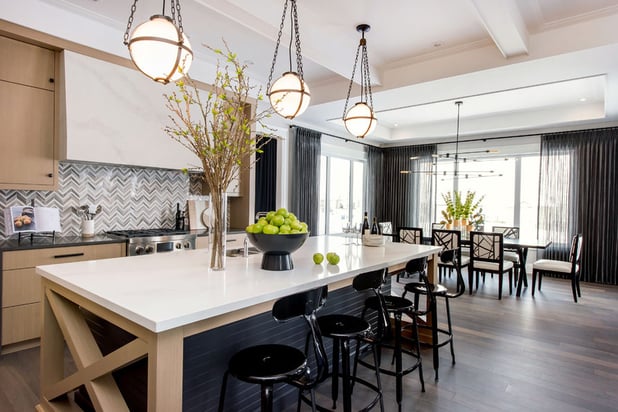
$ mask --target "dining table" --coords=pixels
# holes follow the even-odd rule
[[[528,252],[529,249],[545,249],[551,245],[552,241],[546,239],[526,237],[520,238],[504,238],[503,239],[504,249],[510,249],[516,251],[519,257],[520,267],[517,285],[516,296],[521,297],[522,288],[528,286],[528,282],[526,268],[526,264]],[[465,231],[462,231],[461,241],[462,245],[470,246],[470,241],[469,232]]]

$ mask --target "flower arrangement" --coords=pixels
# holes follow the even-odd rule
[[[197,83],[188,76],[176,81],[177,90],[169,94],[164,94],[166,107],[171,113],[169,117],[171,124],[165,127],[165,132],[174,140],[178,142],[194,153],[201,161],[202,177],[209,189],[214,216],[212,235],[211,261],[210,268],[217,269],[224,269],[225,247],[224,239],[226,228],[225,193],[229,185],[239,174],[242,168],[251,168],[255,160],[252,155],[261,151],[261,147],[271,138],[267,133],[256,139],[253,131],[256,123],[267,129],[262,123],[263,119],[271,116],[272,109],[261,111],[256,110],[256,100],[250,96],[255,91],[246,73],[248,65],[240,63],[236,54],[230,51],[225,41],[225,50],[207,48],[217,55],[217,63],[214,83],[200,94]],[[262,101],[263,97],[261,90],[257,90],[257,101]]]

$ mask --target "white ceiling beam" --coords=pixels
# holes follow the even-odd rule
[[[333,37],[327,28],[313,28],[311,35],[305,35],[310,29],[303,26],[303,13],[312,13],[308,8],[303,8],[303,4],[299,1],[299,19],[303,56],[317,64],[347,79],[350,78],[354,61],[353,57],[361,35],[351,27],[349,37],[345,38]],[[278,31],[283,4],[280,0],[275,2],[224,0],[196,0],[196,2],[210,9],[215,12],[225,16],[260,35],[275,42]],[[381,85],[382,81],[380,71],[372,65],[370,60],[370,72],[372,85]],[[286,29],[283,33],[282,44],[288,44],[289,38],[289,29],[288,22],[286,22]],[[352,58],[348,61],[343,61],[341,50],[348,50]],[[307,17],[307,21],[321,21],[315,13],[311,17]],[[356,84],[360,84],[360,76],[356,75],[354,80]],[[349,47],[352,43],[354,48]],[[276,16],[274,21],[272,16]]]
[[[479,19],[504,57],[507,58],[524,54],[528,54],[528,33],[523,18],[515,0],[469,0]]]

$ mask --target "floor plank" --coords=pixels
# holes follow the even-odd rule
[[[543,290],[533,298],[527,288],[520,299],[508,294],[508,289],[502,300],[497,300],[497,280],[488,277],[471,296],[466,294],[452,301],[451,307],[455,334],[456,365],[451,365],[450,353],[447,347],[440,350],[440,382],[434,382],[430,350],[423,351],[426,392],[421,393],[417,373],[410,374],[404,380],[404,409],[419,411],[515,411],[528,410],[554,412],[615,411],[618,402],[618,287],[601,285],[582,284],[582,297],[577,304],[573,302],[569,281],[547,278],[543,278]],[[33,411],[38,399],[38,387],[39,349],[35,348],[0,356],[0,412],[16,412]],[[383,380],[387,411],[397,410],[394,398],[394,379],[384,375]],[[361,389],[355,389],[355,403],[363,403],[363,394]],[[440,322],[445,321],[444,305],[440,303]],[[445,279],[445,285],[454,287],[454,279]],[[393,288],[395,293],[402,291],[400,285]],[[360,370],[370,380],[370,373]]]

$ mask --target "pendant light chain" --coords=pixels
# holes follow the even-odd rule
[[[136,5],[138,0],[134,0],[134,2],[132,6],[131,5],[131,10],[127,25],[126,30],[124,34],[124,40],[123,42],[126,47],[128,45],[129,37],[129,33],[134,20],[134,14],[136,10]]]
[[[174,10],[175,10],[178,17],[177,24],[178,29],[180,33],[184,33],[183,28],[182,20],[181,11],[180,1],[171,0],[171,11],[173,23],[176,24],[176,20],[174,14]]]
[[[355,75],[356,70],[361,46],[360,47],[360,43],[356,51],[355,59],[348,89],[347,96],[344,107],[343,116],[344,118],[346,114],[353,84],[353,80]]]
[[[361,83],[365,82],[364,83],[363,87],[365,95],[365,101],[368,101],[371,108],[373,108],[372,95],[371,83],[370,78],[370,73],[368,59],[366,42],[363,36],[362,64],[364,73],[363,72],[364,77]]]
[[[299,29],[298,15],[297,13],[296,0],[292,0],[292,8],[291,12],[293,13],[294,29],[296,56],[297,72],[302,81],[303,78],[303,67],[301,55],[301,47]]]
[[[284,6],[282,17],[280,25],[273,58],[272,62],[266,90],[270,90],[270,87],[272,82],[272,78],[277,58],[278,54],[278,51],[285,22],[285,18],[287,11],[288,4],[288,0],[286,0]]]

